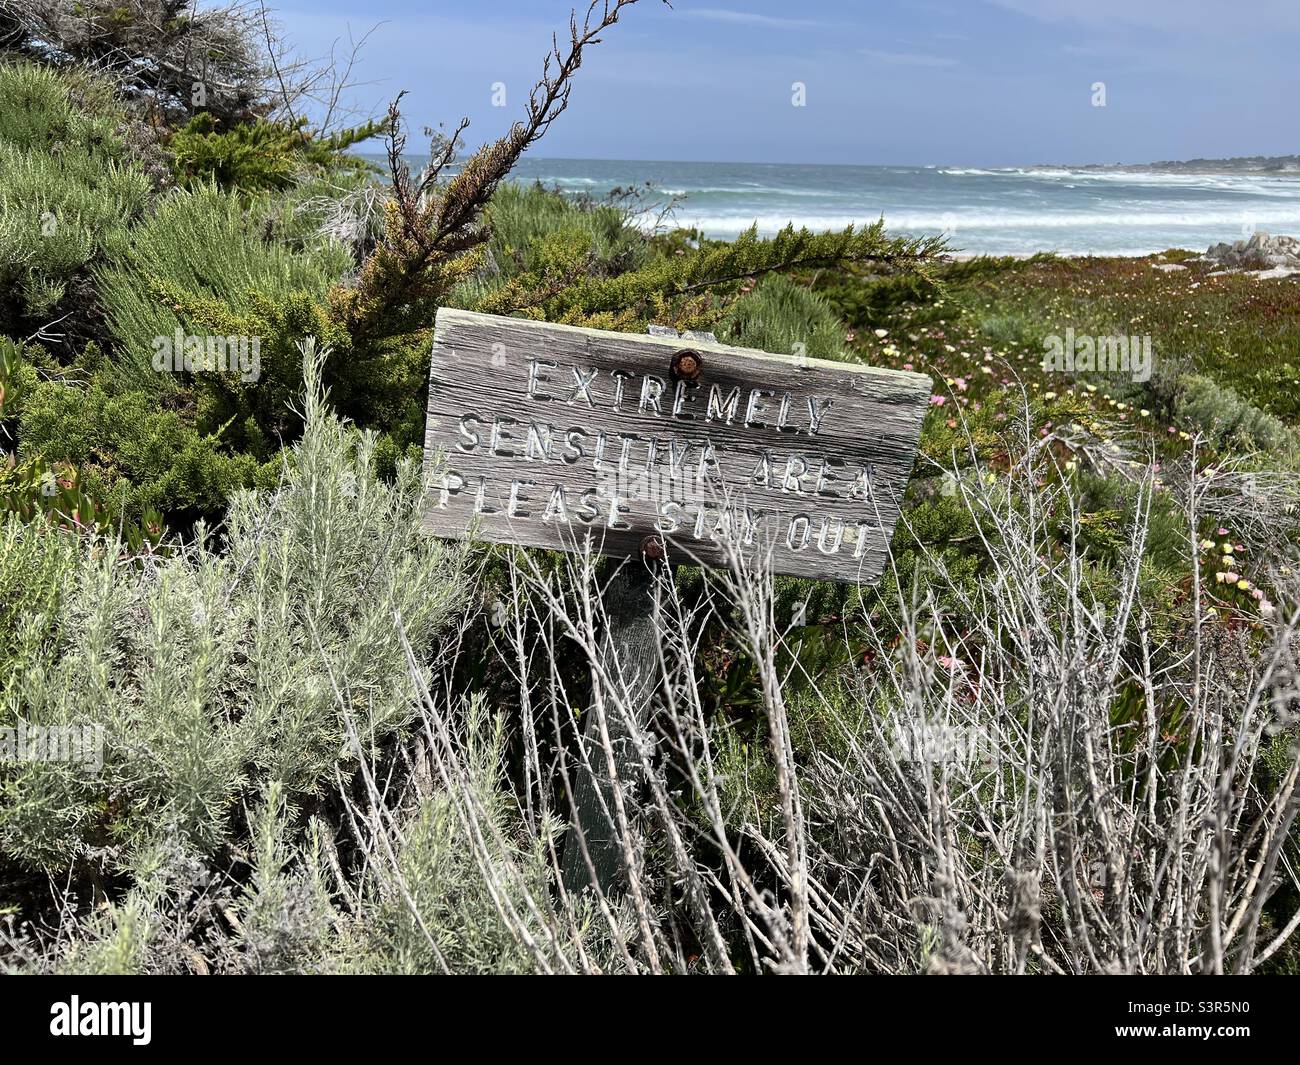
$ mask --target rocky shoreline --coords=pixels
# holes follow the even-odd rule
[[[1285,277],[1300,273],[1300,238],[1284,235],[1274,236],[1261,229],[1248,238],[1229,243],[1221,242],[1209,247],[1203,255],[1187,261],[1211,264],[1217,268],[1207,276],[1233,273],[1249,273],[1258,278]],[[1058,257],[1072,259],[1095,258],[1120,258],[1143,259],[1157,252],[1141,255],[1067,255]],[[962,262],[987,257],[977,253],[957,252],[944,257],[950,261]],[[1156,263],[1156,268],[1168,271],[1186,269],[1181,263]],[[1033,258],[1034,253],[1013,253],[1008,255],[993,257],[1025,260]]]
[[[1281,156],[1256,156],[1219,159],[1197,159],[1182,161],[1163,161],[1139,164],[1040,164],[1027,168],[1033,171],[1068,169],[1080,172],[1116,173],[1157,173],[1213,176],[1232,175],[1246,176],[1251,175],[1300,178],[1300,155]]]

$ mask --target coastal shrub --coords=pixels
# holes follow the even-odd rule
[[[898,275],[878,275],[859,278],[851,273],[843,275],[834,274],[819,278],[817,288],[846,323],[857,330],[888,326],[896,313],[904,308],[916,308],[931,301],[940,289],[934,280],[909,273]]]
[[[124,383],[166,392],[180,385],[176,378],[158,374],[152,366],[155,337],[171,337],[179,327],[184,335],[205,335],[211,331],[194,318],[177,313],[162,297],[170,291],[219,302],[235,314],[250,312],[256,298],[273,302],[300,292],[320,297],[350,262],[344,248],[323,239],[311,250],[296,251],[263,237],[269,204],[259,200],[246,209],[235,196],[208,184],[173,192],[159,202],[155,215],[133,230],[129,248],[97,273],[102,302],[116,345],[116,361]]]
[[[230,493],[253,484],[262,464],[252,455],[230,450],[217,434],[203,432],[182,411],[160,408],[156,394],[142,391],[111,393],[98,383],[80,388],[57,380],[37,384],[25,404],[19,421],[20,455],[23,459],[68,464],[76,470],[82,488],[107,508],[107,521],[139,522],[155,511],[182,523],[221,512]]]
[[[612,277],[583,276],[575,270],[567,285],[546,285],[543,278],[535,279],[532,294],[500,293],[487,299],[482,309],[500,312],[523,308],[536,318],[597,328],[625,328],[647,320],[682,328],[713,328],[745,281],[770,273],[865,261],[891,262],[901,268],[922,269],[942,245],[937,238],[887,238],[882,225],[817,234],[790,225],[769,239],[760,238],[754,226],[731,242],[706,242],[695,248],[653,258],[643,266]]]
[[[162,537],[161,515],[144,503],[137,505],[134,520],[125,520],[122,508],[108,505],[95,489],[103,487],[67,460],[62,427],[53,430],[57,441],[48,457],[41,448],[15,449],[11,446],[23,438],[23,416],[39,411],[51,392],[68,386],[56,382],[61,368],[38,346],[26,347],[0,335],[0,437],[11,442],[9,461],[0,466],[0,513],[14,514],[24,521],[43,519],[65,528],[116,529],[134,552],[156,545]],[[84,424],[71,425],[69,435],[85,431]]]
[[[169,137],[168,150],[173,154],[177,183],[189,187],[212,184],[227,190],[286,189],[312,172],[367,168],[362,160],[341,155],[345,150],[382,132],[382,125],[372,121],[327,137],[313,136],[304,118],[292,125],[259,119],[220,131],[218,120],[211,112],[201,112]]]
[[[286,89],[291,100],[300,97],[321,75],[296,63],[291,70],[283,64],[283,44],[274,42],[279,33],[255,10],[236,4],[185,7],[173,0],[26,0],[5,5],[15,16],[7,20],[0,48],[35,58],[73,76],[88,69],[109,80],[126,97],[149,106],[174,121],[182,121],[199,105],[229,123],[246,121],[284,106]],[[196,74],[201,74],[202,99],[195,99]],[[270,60],[268,51],[282,55],[280,67]]]
[[[306,401],[307,428],[284,465],[284,481],[274,490],[236,494],[224,527],[224,544],[203,533],[189,547],[123,564],[113,538],[72,540],[47,524],[4,523],[0,588],[23,588],[16,604],[6,603],[13,639],[26,657],[24,669],[4,679],[3,725],[72,725],[103,731],[103,767],[94,773],[73,762],[3,762],[0,844],[11,861],[33,870],[75,868],[129,873],[130,857],[172,835],[209,859],[239,830],[238,804],[276,782],[295,803],[330,782],[336,767],[354,763],[348,744],[370,752],[412,721],[414,684],[396,626],[421,659],[463,601],[462,551],[420,534],[417,519],[421,496],[419,471],[403,464],[393,485],[379,481],[373,467],[374,436],[342,426],[314,391]],[[317,388],[319,369],[313,362],[306,377]]]
[[[540,184],[506,183],[494,195],[485,215],[492,234],[488,246],[493,275],[504,281],[537,266],[530,258],[539,242],[556,234],[578,232],[587,237],[593,268],[599,275],[615,275],[642,264],[651,253],[647,236],[628,223],[625,213],[614,205],[597,201],[576,201]]]
[[[377,862],[373,888],[360,896],[357,919],[347,925],[339,940],[339,966],[349,972],[411,974],[446,971],[481,974],[537,972],[537,958],[519,935],[520,928],[541,939],[547,931],[529,910],[534,898],[545,896],[551,882],[547,845],[560,845],[558,821],[529,834],[511,794],[507,773],[507,732],[502,714],[490,711],[481,695],[465,699],[458,708],[458,758],[477,812],[488,832],[477,842],[458,808],[458,795],[439,780],[413,781],[410,795],[399,806],[399,825],[392,833],[391,855]],[[514,927],[507,914],[513,912],[520,924]]]
[[[574,200],[539,184],[505,183],[496,191],[484,214],[491,234],[479,266],[473,275],[450,291],[446,302],[451,306],[480,309],[512,307],[522,310],[532,305],[539,292],[548,292],[571,284],[582,276],[613,276],[646,263],[653,253],[647,236],[630,224],[624,212],[612,204],[588,200]]]
[[[1204,374],[1193,372],[1185,362],[1165,361],[1159,364],[1150,384],[1152,390],[1180,421],[1189,422],[1205,430],[1217,447],[1229,452],[1245,450],[1264,452],[1274,457],[1289,457],[1294,461],[1299,457],[1300,443],[1293,427],[1248,401],[1233,389]]]
[[[825,297],[781,275],[772,275],[762,279],[754,288],[736,301],[721,323],[717,332],[720,340],[775,353],[802,354],[814,358],[834,359],[845,358],[845,327]]]
[[[51,317],[65,296],[71,279],[94,260],[123,250],[126,228],[141,215],[152,193],[148,177],[124,158],[123,146],[114,131],[122,116],[110,99],[95,98],[95,111],[72,101],[70,85],[53,72],[25,64],[0,64],[0,293],[0,328],[8,321]]]

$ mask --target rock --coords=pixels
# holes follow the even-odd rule
[[[1188,269],[1185,265],[1173,263],[1154,263],[1153,267],[1164,272],[1171,272],[1182,271]]]
[[[1300,270],[1300,239],[1289,236],[1273,236],[1262,230],[1256,232],[1247,240],[1242,240],[1231,244],[1219,243],[1209,248],[1202,260],[1215,263],[1228,270]]]

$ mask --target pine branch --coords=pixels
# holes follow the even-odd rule
[[[573,77],[581,65],[586,47],[600,43],[601,33],[618,22],[621,12],[638,0],[593,0],[580,26],[575,11],[570,18],[570,44],[563,53],[556,38],[544,62],[542,76],[530,92],[523,121],[516,122],[507,135],[476,152],[438,194],[430,182],[450,162],[466,122],[462,122],[431,166],[431,176],[414,185],[400,157],[405,142],[398,128],[397,102],[390,109],[389,160],[393,178],[394,208],[390,212],[385,236],[364,264],[355,287],[335,289],[331,302],[355,338],[392,334],[427,317],[451,284],[465,276],[466,268],[451,261],[480,246],[489,234],[480,219],[492,195],[528,148],[539,140],[568,105]]]
[[[883,220],[857,232],[852,226],[840,232],[815,234],[804,228],[787,227],[769,240],[760,240],[754,226],[731,243],[705,246],[687,254],[659,258],[641,269],[610,277],[586,277],[559,291],[497,293],[493,310],[500,314],[523,308],[536,308],[549,321],[570,321],[644,306],[654,300],[687,297],[787,269],[831,268],[850,262],[875,262],[893,269],[925,273],[930,262],[944,250],[942,238],[891,238],[885,235]],[[501,297],[516,297],[516,306],[507,306]]]

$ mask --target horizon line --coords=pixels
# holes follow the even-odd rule
[[[966,162],[909,163],[900,162],[880,163],[863,163],[719,159],[680,159],[576,155],[523,155],[519,161],[640,163],[663,164],[804,167],[939,169],[956,167],[993,170],[1036,169],[1076,169],[1088,167],[1123,167],[1152,168],[1199,163],[1226,163],[1254,159],[1275,159],[1300,158],[1300,154],[1280,155],[1257,153],[1250,155],[1218,156],[1202,156],[1173,160],[1162,160],[1087,162],[980,163]],[[386,158],[386,152],[365,150],[357,151],[358,155]],[[403,156],[427,156],[428,152],[412,152],[407,150]]]

